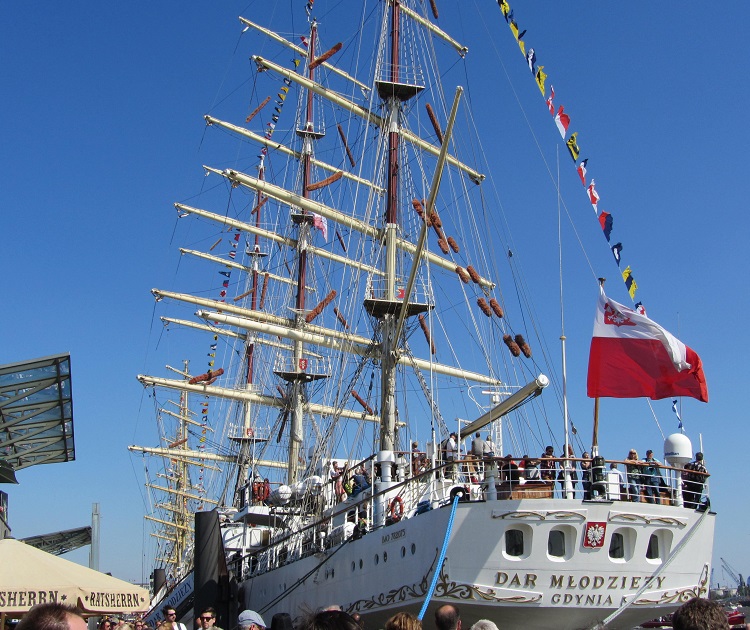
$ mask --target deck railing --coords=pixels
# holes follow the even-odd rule
[[[488,468],[491,472],[500,491],[510,490],[519,492],[501,492],[498,498],[519,498],[525,494],[522,490],[527,486],[527,490],[535,486],[552,486],[551,497],[592,500],[614,500],[675,505],[681,502],[684,507],[694,509],[707,502],[709,494],[708,474],[654,462],[619,460],[572,458],[549,458],[532,460],[537,463],[527,472],[521,460],[511,460],[515,466],[509,466],[507,458],[484,458],[467,457],[442,464],[447,471],[454,469],[455,481],[487,485]]]
[[[334,487],[339,479],[324,480],[321,496],[326,517],[296,531],[280,532],[269,544],[246,555],[239,555],[233,560],[244,575],[263,573],[289,561],[312,554],[343,542],[353,535],[354,525],[360,517],[365,519],[365,529],[360,535],[389,525],[399,518],[418,518],[420,513],[450,503],[458,491],[462,502],[539,498],[602,501],[632,501],[677,506],[686,509],[708,509],[708,475],[662,464],[654,464],[655,471],[643,472],[643,461],[638,471],[632,468],[633,461],[577,458],[547,458],[543,460],[546,479],[527,479],[527,469],[509,467],[507,458],[464,458],[439,463],[423,471],[411,467],[409,459],[420,453],[397,453],[400,459],[390,482],[384,489],[379,489],[378,467],[372,457],[356,463],[343,474],[362,465],[369,470],[374,484],[364,492],[341,499]],[[398,518],[393,518],[392,507],[395,500],[403,505]],[[387,509],[376,514],[375,505],[380,501]],[[345,522],[352,523],[352,532],[342,529]],[[630,471],[622,470],[626,465],[631,467]]]

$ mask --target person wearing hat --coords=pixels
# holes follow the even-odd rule
[[[683,481],[684,503],[685,507],[695,509],[699,506],[707,474],[707,470],[703,461],[703,452],[697,452],[694,461],[685,466],[686,473],[683,474]]]
[[[241,630],[265,630],[266,624],[260,614],[252,610],[244,610],[238,617],[238,625]]]

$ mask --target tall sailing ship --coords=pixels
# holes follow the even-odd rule
[[[577,460],[558,461],[562,482],[504,479],[502,453],[540,453],[549,442],[558,454],[590,448],[566,430],[562,383],[539,329],[491,180],[502,175],[503,161],[496,147],[483,147],[460,78],[469,49],[438,25],[435,1],[391,0],[363,4],[350,22],[344,4],[310,0],[294,7],[295,35],[283,34],[241,17],[241,28],[266,54],[252,56],[252,99],[240,122],[205,116],[210,134],[223,130],[238,142],[237,161],[230,167],[204,166],[207,183],[200,203],[175,203],[181,222],[198,222],[201,245],[179,250],[194,268],[213,275],[215,292],[152,290],[169,311],[162,319],[172,335],[180,334],[182,358],[207,355],[205,362],[183,361],[168,376],[138,376],[154,393],[162,443],[130,449],[164,459],[164,470],[149,473],[157,564],[165,569],[168,585],[185,584],[192,572],[194,512],[217,509],[231,569],[241,582],[240,603],[265,615],[336,604],[378,625],[399,609],[431,612],[442,603],[458,603],[465,625],[486,617],[505,627],[583,628],[607,620],[610,626],[627,628],[671,610],[691,597],[707,594],[714,520],[711,510],[686,508],[680,496],[680,468],[691,448],[677,435],[663,475],[670,486],[659,504],[627,501],[600,458],[587,495],[571,473]],[[450,461],[445,450],[451,431],[459,443],[479,431],[494,438],[494,453]]]

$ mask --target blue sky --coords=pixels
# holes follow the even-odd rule
[[[161,325],[155,322],[151,287],[173,288],[178,260],[173,201],[187,200],[203,186],[202,163],[219,166],[205,155],[203,114],[215,111],[250,79],[249,55],[258,49],[240,36],[239,14],[264,24],[290,12],[291,2],[134,2],[118,5],[87,2],[0,3],[0,111],[4,125],[0,146],[0,208],[5,299],[0,317],[0,364],[70,351],[72,360],[77,461],[19,471],[20,485],[2,487],[9,494],[13,534],[20,537],[88,524],[92,502],[100,502],[102,517],[101,568],[127,580],[139,580],[151,570],[142,564],[143,514],[142,470],[125,448],[132,443],[155,443],[152,406],[134,376],[144,370],[164,374],[153,356]],[[750,340],[742,314],[750,310],[747,286],[740,276],[748,233],[746,111],[750,88],[742,76],[748,57],[744,27],[750,20],[750,4],[733,0],[705,14],[684,3],[531,2],[519,0],[510,4],[575,127],[605,209],[615,215],[615,238],[624,242],[623,260],[631,265],[650,315],[702,355],[712,402],[684,401],[683,420],[696,448],[701,434],[712,483],[712,506],[719,513],[714,566],[722,556],[744,576],[750,569],[746,523],[750,510],[736,488],[745,458],[744,359]],[[584,289],[573,285],[566,297],[568,345],[580,348],[569,359],[572,414],[587,432],[592,404],[584,395],[586,354],[596,300],[595,276],[608,275],[608,292],[621,303],[628,300],[588,202],[542,99],[494,1],[467,2],[460,13],[440,0],[442,26],[470,45],[469,61],[478,67],[466,96],[483,105],[485,147],[501,155],[502,165],[493,175],[506,194],[505,205],[525,216],[515,241],[554,237],[556,198],[545,169],[556,170],[555,153],[560,151],[562,196],[587,247],[588,261],[576,252],[566,259],[567,272],[589,276]],[[643,401],[602,401],[604,455],[623,457],[629,448],[661,450],[661,437]],[[668,432],[677,427],[668,400],[653,404],[660,423]],[[302,2],[295,3],[296,31],[304,31]],[[549,308],[557,312],[557,291],[552,283]],[[527,251],[526,261],[533,274],[539,261]],[[529,167],[538,171],[537,180],[525,180]],[[71,557],[84,563],[88,552],[76,552]],[[537,211],[548,203],[548,220]],[[718,567],[713,580],[726,581]]]

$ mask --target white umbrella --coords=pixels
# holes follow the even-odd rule
[[[0,613],[9,616],[20,616],[37,604],[47,602],[58,602],[77,606],[86,614],[132,613],[148,610],[149,602],[148,590],[45,552],[13,539],[0,540]]]

